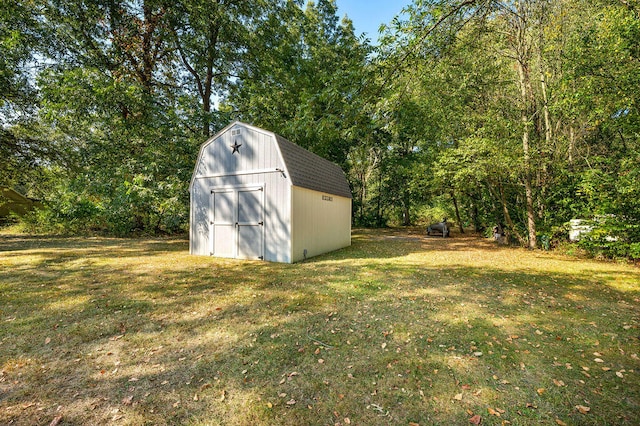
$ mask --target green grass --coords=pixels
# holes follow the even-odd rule
[[[491,242],[473,237],[426,238],[416,230],[354,231],[352,247],[294,265],[251,262],[189,256],[185,239],[86,239],[0,235],[0,424],[46,425],[61,415],[61,425],[109,424],[126,425],[246,425],[379,425],[468,425],[472,415],[481,415],[483,425],[638,424],[640,417],[640,270],[632,266],[494,246]],[[590,407],[583,415],[576,406]]]

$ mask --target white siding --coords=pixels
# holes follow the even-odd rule
[[[237,219],[237,210],[231,210],[234,217],[228,221],[216,219],[216,233],[225,240],[216,245],[221,254],[235,256],[242,252],[247,257],[255,257],[260,244],[252,245],[254,241],[264,237],[263,252],[265,260],[290,263],[304,259],[305,248],[308,258],[351,245],[351,199],[304,188],[308,183],[292,186],[292,177],[303,183],[314,177],[321,159],[308,156],[304,151],[281,138],[276,141],[276,135],[242,123],[234,123],[202,145],[190,186],[190,253],[197,255],[211,255],[214,249],[212,223],[212,192],[229,194],[229,200],[239,208],[242,197],[239,192],[253,188],[263,188],[264,196],[257,198],[264,203],[264,225],[263,234],[256,234],[260,228],[244,229],[231,221]],[[227,239],[234,239],[241,247],[224,247]],[[290,164],[284,164],[283,151],[288,155],[287,160]],[[286,150],[280,151],[284,141]],[[234,154],[232,146],[239,147]],[[328,173],[329,177],[334,177],[335,173]],[[258,226],[247,224],[243,226]],[[289,176],[290,171],[295,175]]]
[[[291,263],[290,222],[290,183],[285,174],[274,170],[284,168],[272,135],[239,125],[231,128],[202,147],[198,163],[191,187],[190,253],[198,255],[210,255],[212,246],[210,239],[210,202],[212,189],[243,187],[249,185],[264,185],[265,196],[264,201],[265,218],[264,223],[265,229],[264,254],[265,260]],[[232,146],[236,142],[241,145],[238,153],[232,154]],[[240,129],[240,135],[232,135],[232,130]]]
[[[209,199],[210,193],[206,188],[206,182],[201,179],[195,179],[193,183],[190,196],[190,253],[196,255],[209,255],[211,246],[209,239]]]
[[[304,260],[304,250],[307,249],[307,258],[351,245],[351,199],[298,187],[293,187],[292,198],[293,251],[292,256],[294,262]]]

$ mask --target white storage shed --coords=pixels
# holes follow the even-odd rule
[[[209,139],[201,146],[190,187],[190,250],[191,254],[244,259],[261,259],[269,261],[291,263],[351,245],[351,214],[352,198],[349,185],[340,167],[288,141],[277,134],[240,122],[234,122]]]

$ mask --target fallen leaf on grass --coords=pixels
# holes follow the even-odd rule
[[[454,396],[454,399],[460,401],[463,399],[463,393],[459,393]]]
[[[122,404],[127,405],[131,405],[133,400],[133,395],[130,395],[122,399]]]
[[[616,374],[616,376],[620,378],[624,378],[624,376],[622,372],[623,371],[618,371],[614,374]]]
[[[318,358],[318,363],[320,364],[324,364],[325,360],[321,358],[319,360]]]
[[[575,408],[582,414],[586,414],[590,412],[590,407],[580,405],[576,405]]]
[[[196,393],[193,398],[194,401],[199,401],[199,397],[197,393]]]
[[[409,422],[409,424],[407,425],[412,426],[421,426],[417,423],[413,422]]]
[[[344,418],[344,423],[348,425],[352,423],[351,422],[349,418]]]
[[[45,345],[47,345],[51,342],[51,338],[49,337],[47,337],[45,341]]]
[[[556,386],[561,387],[566,386],[566,385],[563,381],[555,379],[553,379],[553,381]]]
[[[539,395],[543,395],[546,391],[546,389],[544,388],[540,388],[536,391]]]
[[[287,405],[292,405],[296,404],[296,400],[294,399],[292,399],[286,402]]]
[[[595,357],[594,362],[599,363],[605,363],[603,362],[605,361],[600,358],[596,358]]]
[[[226,398],[226,392],[227,391],[223,390],[219,399],[220,402],[223,402]]]
[[[63,417],[62,415],[61,415],[54,418],[49,425],[50,426],[58,426],[60,423]]]
[[[501,416],[501,414],[492,408],[488,407],[487,410],[490,415],[493,415],[499,417]]]
[[[561,420],[559,419],[555,419],[555,422],[560,426],[567,426],[567,424]]]
[[[480,415],[475,415],[469,419],[469,423],[473,424],[474,425],[480,425],[482,421],[482,419]]]

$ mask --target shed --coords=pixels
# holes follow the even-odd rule
[[[349,185],[341,168],[332,162],[312,153],[276,134],[241,122],[234,122],[209,139],[201,146],[190,186],[190,254],[245,259],[260,259],[269,261],[291,263],[351,245],[351,216],[352,198]]]

